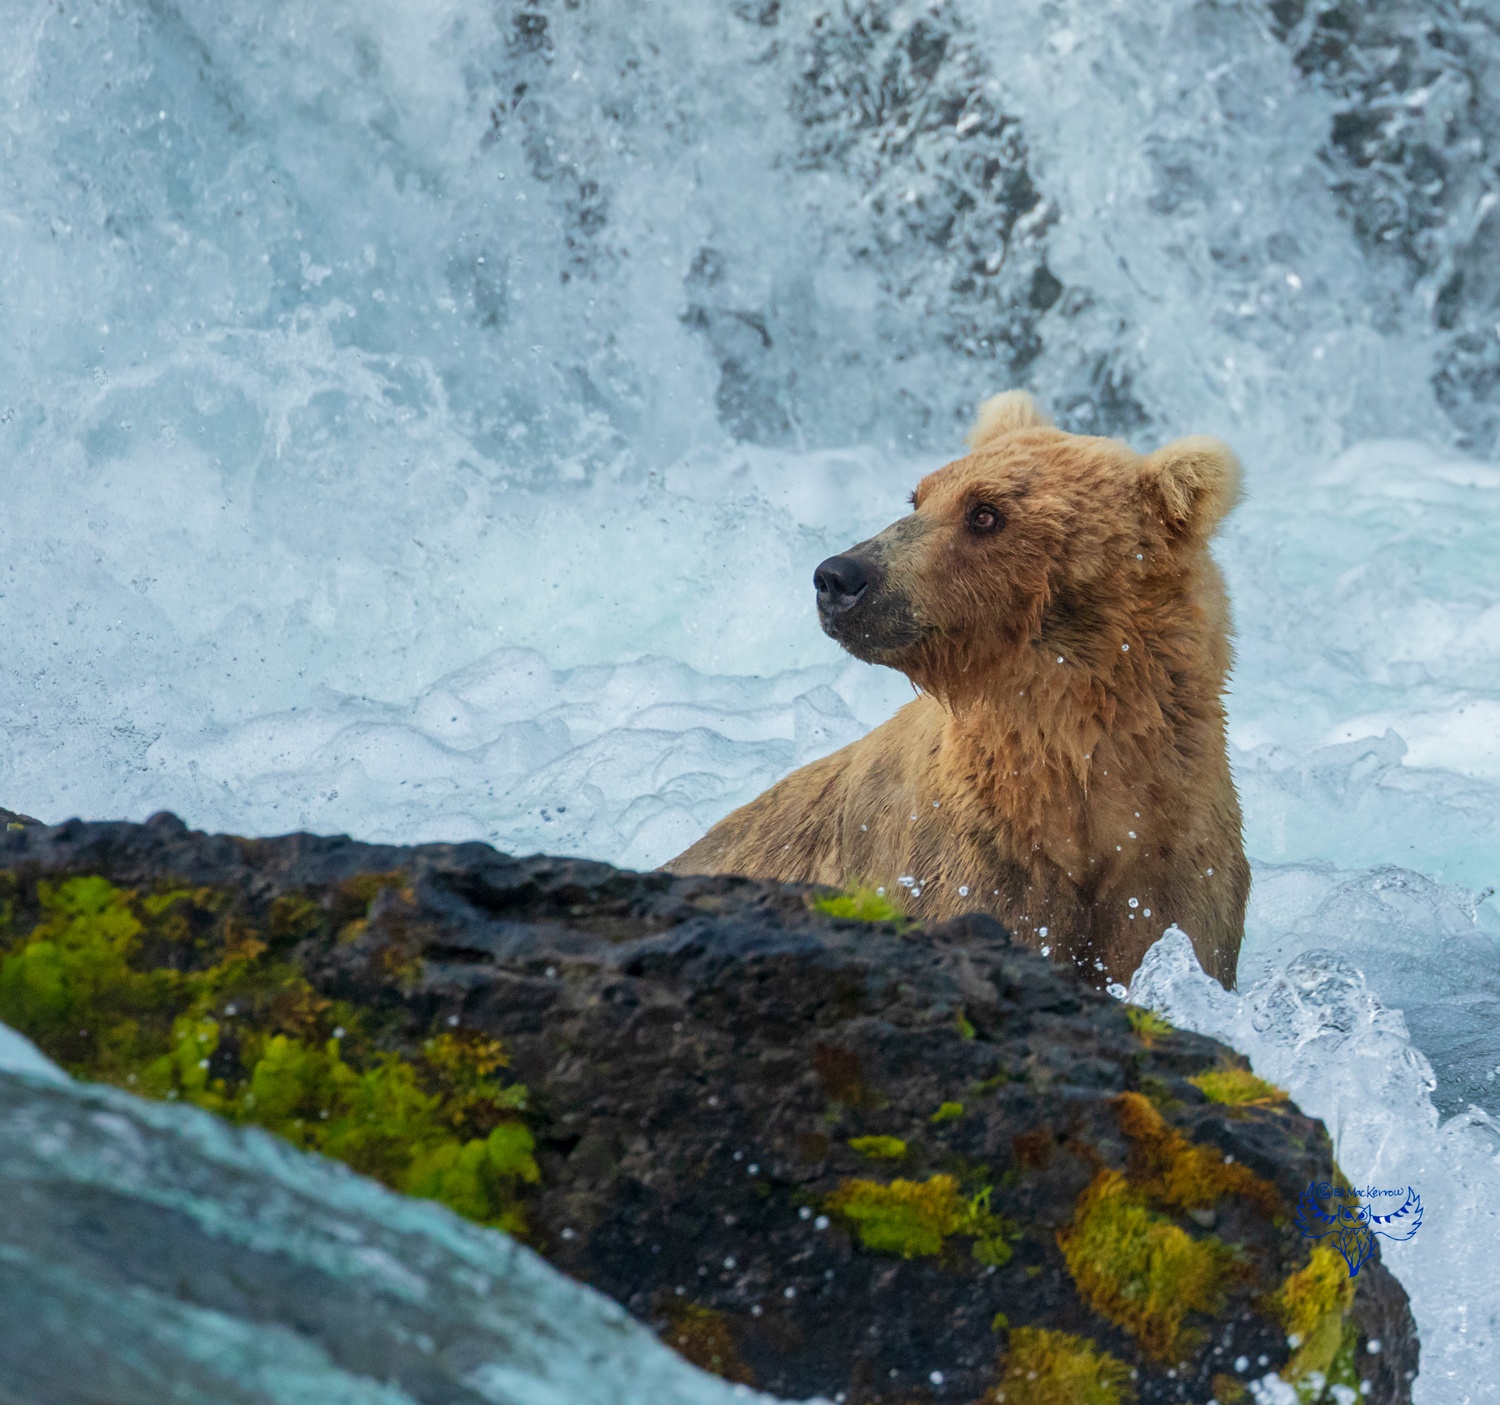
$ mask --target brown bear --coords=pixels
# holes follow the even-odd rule
[[[1203,968],[1228,987],[1234,980],[1249,885],[1239,806],[1227,759],[1222,695],[1230,662],[1228,599],[1207,542],[1238,494],[1238,465],[1227,445],[1206,437],[1183,438],[1143,458],[1120,441],[1060,432],[1021,391],[986,401],[967,440],[971,453],[925,477],[911,497],[912,511],[875,537],[819,565],[814,582],[822,628],[856,657],[902,670],[920,695],[866,737],[797,771],[726,818],[666,867],[676,873],[733,873],[784,880],[883,888],[915,916],[943,919],[967,911],[988,911],[1026,942],[1075,963],[1097,983],[1128,981],[1148,947],[1174,922],[1189,934]]]

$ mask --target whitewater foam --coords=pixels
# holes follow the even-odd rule
[[[553,7],[313,0],[40,7],[0,0],[0,310],[1,615],[0,800],[49,820],[178,810],[192,825],[238,831],[339,830],[383,840],[465,839],[655,865],[791,768],[863,733],[911,695],[903,679],[847,660],[817,631],[808,585],[815,562],[895,518],[916,478],[953,452],[976,399],[1021,379],[1071,428],[1127,433],[1142,449],[1187,431],[1223,433],[1244,455],[1248,496],[1219,541],[1240,632],[1230,734],[1256,875],[1246,981],[1322,948],[1352,964],[1429,1060],[1436,1089],[1389,1092],[1391,1125],[1477,1102],[1497,1113],[1493,888],[1500,849],[1500,469],[1454,452],[1454,430],[1491,445],[1487,160],[1496,108],[1483,65],[1500,47],[1475,15],[1392,4],[1344,33],[1315,5],[1291,28],[1264,6],[1053,0]],[[1424,1342],[1423,1404],[1481,1398],[1500,1374],[1455,1328]],[[1454,1274],[1480,1315],[1494,1281],[1489,1241],[1453,1234]],[[1500,1182],[1470,1147],[1458,1131],[1461,1224]]]
[[[1335,950],[1309,948],[1285,962],[1261,959],[1263,973],[1237,993],[1226,992],[1198,967],[1187,935],[1173,928],[1151,949],[1131,984],[1128,1000],[1160,1011],[1178,1026],[1224,1040],[1249,1056],[1256,1073],[1284,1088],[1305,1111],[1322,1119],[1333,1138],[1337,1161],[1352,1185],[1411,1185],[1423,1198],[1422,1232],[1406,1242],[1381,1242],[1381,1257],[1408,1290],[1421,1341],[1421,1365],[1415,1399],[1476,1402],[1495,1399],[1500,1375],[1500,1308],[1491,1289],[1495,1258],[1500,1250],[1500,1122],[1476,1106],[1443,1120],[1431,1100],[1436,1080],[1429,1060],[1411,1044],[1402,1013],[1381,1003],[1356,965]]]

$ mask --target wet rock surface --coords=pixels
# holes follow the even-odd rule
[[[554,858],[511,859],[479,844],[401,848],[302,835],[255,840],[192,833],[170,815],[142,825],[71,822],[52,828],[0,811],[0,868],[15,914],[39,885],[83,874],[147,894],[188,884],[216,891],[239,932],[273,933],[272,907],[292,897],[311,914],[282,945],[320,995],[372,1012],[387,1048],[408,1052],[445,1030],[475,1030],[504,1042],[511,1079],[525,1083],[540,1183],[525,1190],[529,1242],[562,1270],[612,1295],[698,1365],[780,1395],[857,1402],[1248,1399],[1248,1383],[1278,1369],[1302,1378],[1305,1400],[1338,1382],[1378,1402],[1409,1401],[1418,1345],[1403,1290],[1376,1260],[1339,1282],[1292,1225],[1290,1211],[1308,1182],[1337,1179],[1325,1129],[1273,1094],[1224,1103],[1203,1090],[1246,1085],[1243,1061],[1219,1044],[1143,1018],[974,916],[932,928],[836,919],[816,910],[809,889],[730,878],[682,879]]]

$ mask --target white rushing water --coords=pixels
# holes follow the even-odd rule
[[[862,733],[911,694],[901,678],[847,660],[817,632],[808,585],[816,561],[896,517],[916,476],[953,454],[975,401],[1012,383],[1031,386],[1069,428],[1121,433],[1143,448],[1189,431],[1222,433],[1245,458],[1247,497],[1220,540],[1240,632],[1230,730],[1256,878],[1238,1014],[1213,1017],[1315,1113],[1341,1106],[1344,1170],[1421,1181],[1429,1216],[1419,1240],[1392,1252],[1424,1333],[1421,1404],[1500,1399],[1494,1228],[1500,1171],[1470,1102],[1500,1113],[1500,925],[1485,892],[1500,879],[1500,424],[1494,18],[1459,7],[1055,0],[686,3],[279,0],[0,0],[0,621],[0,803],[51,819],[181,813],[192,825],[252,833],[307,828],[396,841],[472,838],[650,867],[794,766]],[[1311,1035],[1280,998],[1288,962],[1339,960],[1384,1043]],[[1363,1088],[1370,1060],[1406,1071],[1358,1097],[1316,1090]]]

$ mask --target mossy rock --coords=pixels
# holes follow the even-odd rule
[[[1373,1402],[1409,1401],[1418,1348],[1404,1294],[1376,1259],[1353,1282],[1293,1228],[1288,1211],[1308,1182],[1336,1179],[1327,1134],[1226,1048],[1112,1001],[1073,972],[1012,944],[992,919],[970,916],[937,928],[819,909],[828,891],[726,878],[680,879],[575,861],[506,858],[481,845],[399,848],[301,836],[256,841],[199,835],[162,816],[147,825],[20,825],[0,832],[0,1014],[75,1073],[261,1124],[403,1189],[519,1234],[562,1269],[616,1297],[698,1365],[785,1397],[906,1405],[945,1400],[1109,1404],[1231,1397],[1270,1370],[1296,1382],[1304,1400],[1346,1385]]]

